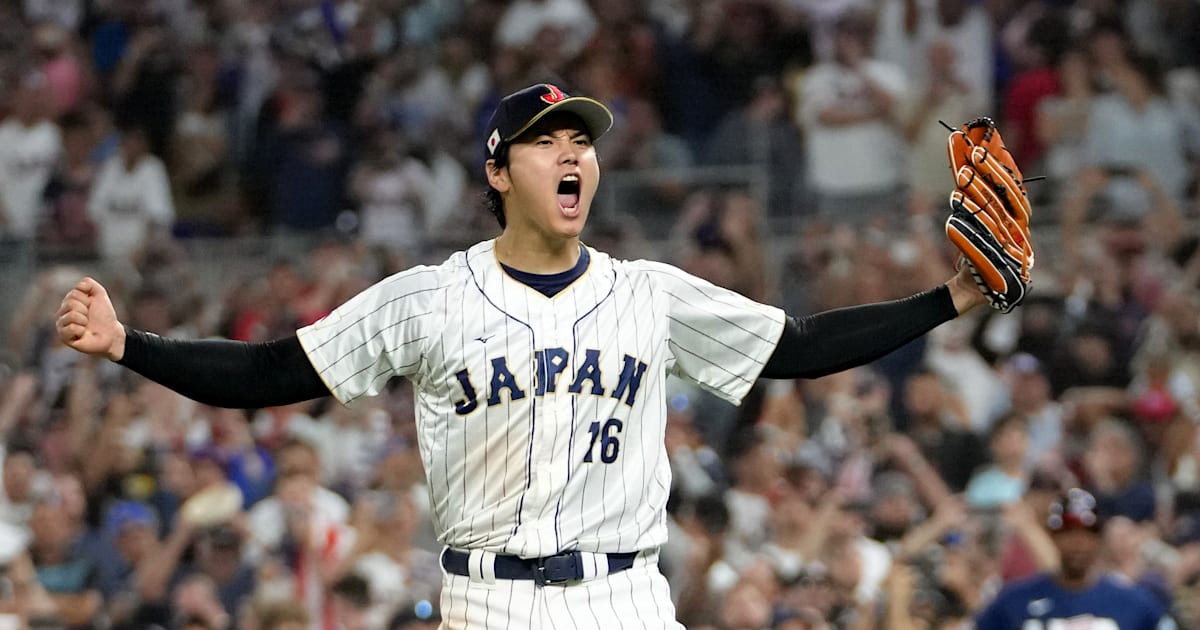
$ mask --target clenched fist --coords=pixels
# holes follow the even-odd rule
[[[123,326],[117,319],[113,305],[104,287],[94,279],[87,276],[78,282],[73,289],[66,294],[57,313],[56,328],[59,339],[67,346],[89,355],[102,356],[114,361],[120,360],[124,354],[125,334]]]

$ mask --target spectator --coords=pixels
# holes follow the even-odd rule
[[[1064,53],[1056,65],[1057,82],[1059,87],[1056,93],[1038,102],[1034,126],[1037,142],[1045,147],[1045,169],[1055,189],[1059,189],[1070,184],[1084,160],[1084,147],[1094,92],[1091,80],[1090,59],[1079,50],[1069,50]]]
[[[894,560],[886,546],[866,536],[865,502],[843,505],[839,514],[834,520],[826,543],[822,548],[821,562],[828,568],[830,579],[839,598],[829,617],[843,624],[864,620],[882,600],[883,581],[891,569]]]
[[[804,157],[802,140],[794,124],[788,116],[788,96],[780,82],[771,76],[761,76],[754,83],[747,102],[725,116],[711,134],[702,160],[705,164],[742,166],[750,165],[767,169],[769,190],[766,211],[769,217],[792,217],[800,213],[804,199],[802,180]]]
[[[946,130],[938,121],[967,122],[987,110],[961,74],[964,70],[957,65],[958,52],[951,43],[945,40],[936,40],[929,43],[923,60],[925,83],[916,83],[898,108],[905,140],[909,143],[909,166],[902,175],[914,192],[929,198],[941,198],[946,193],[947,179],[945,150]],[[1005,127],[1005,142],[1009,145],[1009,127]]]
[[[1122,516],[1116,516],[1104,522],[1103,531],[1103,555],[1100,562],[1115,577],[1126,581],[1158,600],[1164,609],[1170,610],[1172,605],[1174,585],[1169,582],[1169,573],[1173,564],[1178,561],[1176,554],[1153,534],[1153,526],[1139,525]]]
[[[898,543],[923,517],[923,509],[913,483],[906,474],[896,471],[885,471],[876,475],[872,482],[872,490],[867,514],[869,526],[868,535],[874,540],[888,544]]]
[[[279,471],[274,494],[255,505],[246,516],[250,537],[248,541],[247,558],[255,564],[272,558],[292,568],[295,577],[293,597],[303,603],[313,619],[323,619],[328,605],[325,590],[353,544],[353,532],[348,526],[349,507],[344,499],[319,484],[320,465],[316,450],[312,446],[297,440],[291,440],[280,446],[277,457]]]
[[[956,53],[956,74],[967,83],[972,100],[989,109],[993,106],[994,76],[994,47],[978,45],[993,40],[993,24],[983,7],[964,0],[938,0],[934,2],[915,2],[911,0],[886,0],[880,9],[878,34],[875,40],[874,54],[880,59],[887,59],[914,73],[908,78],[917,84],[927,84],[924,75],[926,67],[921,61],[921,56],[934,41],[942,40],[950,43]]]
[[[518,0],[507,7],[495,29],[495,43],[497,47],[530,48],[547,32],[560,32],[562,50],[558,52],[565,60],[576,56],[589,41],[596,27],[596,19],[586,2],[579,0]]]
[[[1088,448],[1082,460],[1084,482],[1094,495],[1097,506],[1103,513],[1113,516],[1124,516],[1138,523],[1151,520],[1155,517],[1156,507],[1155,495],[1151,484],[1144,480],[1143,469],[1142,445],[1136,433],[1128,425],[1116,420],[1108,420],[1099,425],[1090,433]]]
[[[41,72],[27,72],[21,79],[19,86],[11,92],[9,114],[0,125],[0,236],[11,242],[6,247],[29,247],[43,218],[43,192],[62,154],[62,134],[43,105],[47,98],[47,79]]]
[[[121,126],[122,139],[120,152],[107,160],[98,175],[88,205],[89,217],[98,229],[98,251],[105,260],[115,264],[129,263],[139,250],[147,245],[159,230],[169,229],[175,220],[175,210],[168,177],[162,161],[149,151],[145,131],[133,121],[122,121]]]
[[[43,472],[38,469],[35,451],[30,447],[7,443],[3,449],[2,484],[3,499],[0,503],[0,518],[7,524],[22,528],[26,527],[29,523],[38,501],[44,498],[50,489],[50,478]]]
[[[30,23],[36,23],[44,20],[52,22],[64,29],[75,30],[80,26],[85,16],[85,9],[83,0],[23,0],[24,18]]]
[[[956,405],[953,395],[947,392],[941,379],[933,373],[925,372],[912,375],[905,385],[904,405],[907,421],[905,425],[919,451],[953,493],[965,489],[975,465],[986,458],[984,445],[974,433],[967,428],[961,407]]]
[[[259,630],[307,630],[310,626],[309,615],[299,604],[291,602],[262,606],[256,615],[256,620]]]
[[[369,586],[366,580],[355,574],[351,573],[337,580],[330,588],[333,600],[333,617],[339,630],[365,630],[383,626],[379,623],[373,624],[367,618],[370,601]]]
[[[52,109],[50,113],[52,119],[57,119],[79,106],[84,96],[88,81],[87,72],[84,66],[84,61],[78,57],[78,43],[69,31],[60,24],[52,22],[42,22],[35,27],[32,34],[34,46],[42,60],[40,69],[46,79]]]
[[[185,223],[200,234],[230,232],[240,219],[232,214],[237,207],[232,196],[228,169],[232,161],[228,139],[230,124],[228,112],[230,96],[222,81],[222,60],[215,44],[199,44],[190,49],[186,63],[187,70],[181,86],[180,114],[174,129],[170,167],[173,194],[178,201],[180,222]]]
[[[129,4],[123,26],[128,29],[128,45],[124,47],[108,84],[118,118],[136,121],[143,131],[144,141],[150,153],[163,157],[172,155],[171,141],[178,112],[178,104],[175,99],[180,78],[180,62],[177,48],[178,42],[171,32],[159,7],[145,4]]]
[[[646,230],[667,230],[674,219],[674,214],[686,192],[682,182],[672,176],[671,172],[680,172],[693,164],[693,157],[690,149],[684,140],[663,130],[655,105],[643,99],[630,99],[623,124],[615,129],[612,137],[605,137],[606,162],[613,170],[635,170],[656,169],[663,171],[662,177],[654,177],[647,181],[636,181],[622,188],[615,203],[617,208],[638,208],[636,219]]]
[[[277,96],[277,125],[266,130],[258,148],[260,155],[256,169],[266,184],[268,211],[271,227],[284,232],[309,232],[332,227],[339,212],[344,209],[345,177],[353,158],[346,132],[342,126],[325,115],[323,99],[318,89],[316,76],[301,74]]]
[[[231,618],[217,597],[217,591],[211,579],[201,574],[195,574],[182,580],[174,592],[171,600],[172,620],[188,620],[192,623],[199,622],[208,628],[226,628],[231,624]]]
[[[356,505],[354,516],[355,546],[342,561],[342,565],[349,568],[345,575],[363,580],[367,589],[359,603],[369,627],[380,627],[397,613],[422,601],[436,601],[441,588],[441,569],[437,555],[414,545],[421,515],[410,495],[374,490]],[[355,596],[348,604],[358,601]]]
[[[77,524],[65,516],[63,509],[50,500],[43,500],[35,508],[29,524],[32,535],[30,553],[39,581],[49,594],[56,611],[71,629],[92,629],[103,604],[98,579],[98,569],[94,561],[83,552],[78,543],[82,532]]]
[[[470,116],[481,110],[482,103],[491,88],[491,78],[487,66],[481,59],[481,42],[473,41],[466,32],[448,33],[442,40],[439,61],[439,65],[453,88],[455,102],[460,103],[464,115]],[[472,122],[469,118],[464,123],[468,129]]]
[[[1051,397],[1050,384],[1040,361],[1031,355],[1019,352],[1006,362],[1005,369],[1010,380],[1012,411],[1022,416],[1027,424],[1029,442],[1025,465],[1026,470],[1031,470],[1038,465],[1052,462],[1061,456],[1064,430],[1063,423],[1064,412],[1060,403]]]
[[[1133,630],[1175,627],[1166,617],[1163,608],[1147,594],[1092,571],[1101,545],[1100,520],[1103,516],[1090,494],[1073,488],[1052,505],[1046,517],[1046,527],[1050,530],[1062,560],[1061,569],[1054,573],[1043,573],[1024,581],[1006,587],[975,621],[979,630],[1021,627],[1029,619],[1052,623],[1082,616],[1118,627]]]
[[[203,448],[194,454],[211,453],[223,469],[219,482],[226,479],[236,487],[243,498],[244,506],[248,508],[271,493],[271,486],[275,479],[275,462],[268,448],[255,443],[245,412],[240,410],[210,408],[204,410],[208,415],[212,451]]]
[[[770,514],[770,503],[780,490],[778,485],[782,475],[782,455],[774,445],[767,440],[763,431],[755,427],[744,427],[734,434],[728,455],[734,484],[725,494],[730,520],[729,530],[724,545],[726,561],[739,572],[746,568],[765,541]]]
[[[1083,150],[1085,166],[1108,171],[1110,175],[1126,175],[1136,168],[1149,172],[1172,198],[1182,199],[1189,176],[1184,143],[1185,138],[1184,127],[1165,95],[1162,71],[1152,58],[1129,53],[1109,61],[1101,61],[1099,68],[1106,79],[1113,84],[1113,92],[1097,96],[1092,103]]]
[[[896,108],[908,85],[900,66],[870,57],[870,25],[865,16],[850,12],[839,20],[836,29],[834,55],[831,61],[819,63],[808,72],[799,101],[797,117],[806,136],[805,155],[821,157],[807,161],[808,182],[817,196],[817,211],[821,216],[841,221],[864,222],[871,216],[893,211],[896,191],[905,175],[900,171],[902,139],[893,121]]]
[[[398,137],[392,134],[380,136],[350,174],[350,192],[359,204],[360,233],[366,245],[385,250],[398,250],[401,254],[411,258],[419,257],[424,243],[428,241],[425,218],[426,211],[425,202],[434,194],[430,188],[432,174],[424,163],[405,153],[405,147]]]
[[[98,587],[105,600],[104,614],[118,627],[132,622],[140,601],[137,591],[137,567],[152,553],[157,549],[157,519],[148,506],[133,502],[119,502],[109,508],[106,515],[102,542],[96,559],[98,568]]]
[[[63,137],[63,157],[46,186],[44,195],[47,205],[46,216],[41,232],[41,238],[47,254],[65,259],[77,258],[88,259],[96,255],[96,230],[88,215],[87,205],[98,170],[91,157],[97,143],[93,128],[82,114],[69,113],[60,120]]]
[[[1028,425],[1023,417],[1010,413],[996,421],[991,428],[989,443],[992,464],[976,472],[966,487],[966,499],[971,506],[979,508],[1002,507],[1016,502],[1024,495],[1028,483],[1026,465],[1029,441]]]
[[[1020,49],[1027,57],[1023,65],[1008,85],[1003,109],[1005,125],[1004,139],[1016,162],[1029,172],[1041,171],[1045,149],[1035,130],[1037,113],[1045,100],[1053,98],[1062,92],[1058,68],[1070,44],[1065,35],[1070,31],[1065,17],[1057,11],[1051,11],[1034,20],[1025,36],[1026,42]]]

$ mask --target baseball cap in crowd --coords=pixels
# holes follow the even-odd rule
[[[1095,532],[1100,531],[1100,522],[1096,509],[1096,501],[1092,494],[1080,488],[1071,488],[1054,500],[1049,507],[1046,523],[1048,529],[1055,532],[1073,529],[1085,529]]]
[[[555,112],[568,112],[581,117],[593,141],[610,129],[613,123],[613,115],[605,105],[591,98],[568,95],[552,84],[541,83],[523,89],[503,98],[492,115],[487,127],[486,147],[488,156],[494,156],[501,147],[511,142],[548,114]]]
[[[105,518],[105,532],[110,536],[115,538],[132,526],[154,528],[157,524],[157,517],[153,509],[144,504],[131,501],[121,501],[109,508]]]
[[[1007,360],[1006,365],[1013,374],[1021,375],[1040,374],[1042,369],[1041,362],[1035,357],[1029,353],[1021,352],[1015,354]]]

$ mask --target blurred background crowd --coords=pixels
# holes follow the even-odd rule
[[[660,559],[682,622],[698,629],[882,628],[900,610],[912,627],[961,628],[1007,583],[1057,565],[1042,523],[1049,496],[1070,485],[1090,489],[1105,520],[1100,566],[1154,594],[1185,628],[1200,628],[1200,170],[1200,1],[1184,0],[6,0],[0,3],[0,349],[0,623],[5,628],[369,629],[437,627],[440,575],[414,432],[411,386],[397,380],[385,395],[352,412],[326,399],[285,408],[224,410],[197,405],[107,362],[93,362],[55,343],[52,316],[63,293],[84,272],[108,285],[124,322],[163,335],[265,340],[287,335],[382,277],[498,232],[482,204],[483,124],[499,97],[539,80],[607,102],[616,125],[597,145],[605,177],[584,240],[619,257],[659,259],[797,314],[908,295],[949,278],[954,260],[941,232],[949,183],[942,125],[991,114],[1026,174],[1048,177],[1031,185],[1039,250],[1032,298],[1009,316],[979,309],[871,365],[810,382],[763,381],[740,409],[677,381],[671,387],[666,445],[674,471],[669,542]]]

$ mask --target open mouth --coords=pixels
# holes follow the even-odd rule
[[[573,209],[578,207],[580,196],[580,182],[578,176],[572,174],[564,177],[559,183],[557,191],[558,204],[564,209]]]

